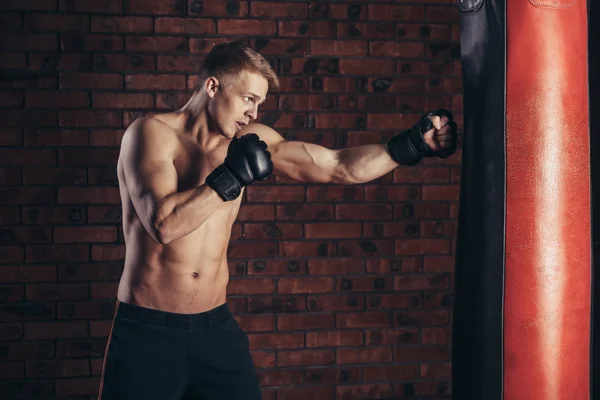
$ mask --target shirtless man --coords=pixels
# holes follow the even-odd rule
[[[416,165],[425,156],[447,157],[456,150],[456,126],[449,111],[442,110],[426,115],[410,130],[396,136],[384,145],[369,145],[333,150],[315,144],[284,140],[274,129],[253,122],[269,90],[278,90],[278,79],[266,60],[241,42],[216,45],[205,61],[197,87],[187,104],[179,110],[136,120],[124,133],[117,168],[123,211],[123,226],[127,251],[124,268],[118,291],[117,309],[107,346],[100,388],[100,400],[135,400],[195,398],[212,400],[261,399],[261,392],[249,349],[249,341],[227,308],[228,263],[226,255],[232,226],[238,213],[244,187],[257,180],[264,180],[274,173],[302,182],[352,184],[369,182],[391,171],[399,165]]]

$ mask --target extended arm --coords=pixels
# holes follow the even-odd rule
[[[252,132],[256,133],[268,144],[274,166],[274,173],[301,182],[353,184],[365,183],[383,176],[400,165],[392,159],[385,145],[366,145],[334,150],[312,143],[284,140],[281,135],[269,127],[259,124],[250,124],[240,131],[240,135]]]
[[[199,227],[223,201],[209,186],[201,185],[185,191],[177,192],[177,173],[173,162],[177,144],[175,138],[164,131],[171,129],[155,119],[138,120],[128,129],[123,138],[119,160],[125,179],[131,200],[142,223],[150,235],[159,243],[166,244],[190,233]]]
[[[431,157],[435,156],[445,158],[454,153],[456,146],[456,125],[450,112],[446,110],[438,110],[424,116],[410,129],[395,136],[386,144],[363,145],[334,150],[310,143],[295,141],[285,141],[275,130],[260,124],[252,124],[245,127],[239,134],[255,132],[267,143],[272,156],[275,172],[295,180],[304,182],[357,184],[371,181],[384,175],[401,165],[413,166],[419,163],[423,157]]]

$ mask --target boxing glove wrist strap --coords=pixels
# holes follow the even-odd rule
[[[223,164],[214,169],[206,178],[206,184],[215,190],[224,201],[231,201],[236,199],[241,193],[242,186],[227,166]]]
[[[428,147],[423,138],[423,133],[432,128],[428,122],[430,121],[422,119],[419,123],[415,124],[411,129],[407,130],[396,136],[392,137],[388,143],[388,147],[391,157],[397,162],[402,165],[411,166],[417,165],[421,161],[423,157],[429,157],[434,155],[435,153]]]

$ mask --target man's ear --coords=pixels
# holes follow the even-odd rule
[[[204,84],[205,90],[209,97],[214,97],[220,87],[220,84],[217,78],[213,76],[207,78]]]

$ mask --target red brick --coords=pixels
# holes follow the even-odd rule
[[[122,272],[122,266],[118,263],[97,263],[91,264],[80,263],[74,264],[59,265],[58,269],[59,281],[113,281],[118,280]]]
[[[161,74],[154,74],[150,75],[142,74],[136,75],[127,75],[125,78],[125,86],[127,89],[146,90],[178,90],[185,89],[186,85],[185,76],[181,75]]]
[[[427,254],[448,254],[450,251],[450,241],[445,239],[404,239],[396,241],[396,254],[408,255]]]
[[[248,269],[247,273],[249,276],[268,275],[276,276],[289,275],[297,275],[306,273],[306,262],[303,260],[290,259],[292,260],[279,260],[276,259],[272,260],[254,260],[248,263]]]
[[[449,350],[448,346],[426,346],[422,345],[420,346],[398,346],[394,348],[394,360],[398,362],[431,361],[442,361],[449,360]]]
[[[240,326],[244,332],[269,332],[274,330],[274,317],[271,315],[246,315],[242,316],[235,316]]]
[[[448,311],[444,310],[427,310],[423,311],[415,310],[404,310],[399,312],[395,312],[394,315],[395,324],[399,326],[427,326],[449,324]]]
[[[450,23],[459,24],[459,13],[457,8],[453,7],[431,6],[426,6],[426,20],[431,22],[440,23]]]
[[[326,311],[347,311],[364,309],[364,296],[360,295],[341,295],[337,294],[335,295],[331,295],[309,296],[308,303],[309,311],[315,312]]]
[[[356,23],[343,22],[339,22],[337,26],[337,34],[339,38],[354,38],[359,37],[367,39],[393,39],[395,35],[394,23],[390,22],[368,22],[364,23],[360,22]]]
[[[429,256],[424,258],[424,271],[428,272],[449,271],[453,271],[455,266],[455,260],[454,256]]]
[[[274,206],[272,205],[252,204],[242,203],[238,216],[238,221],[258,221],[263,220],[268,221],[273,220],[275,215]]]
[[[338,238],[355,238],[361,236],[361,223],[310,223],[305,225],[306,238],[309,239]]]
[[[451,332],[450,328],[443,328],[430,327],[422,329],[422,343],[427,344],[449,344],[451,341]]]
[[[70,15],[48,14],[29,13],[25,15],[25,30],[46,31],[86,31],[89,24],[89,17],[85,15]]]
[[[158,37],[152,36],[130,36],[125,38],[125,50],[129,52],[185,52],[187,48],[187,40],[185,37],[173,36],[162,36]]]
[[[332,19],[337,20],[345,20],[351,18],[354,20],[359,20],[367,18],[367,6],[358,4],[330,4],[324,15],[317,14],[316,16],[328,16]],[[312,8],[315,12],[318,10],[317,6]]]
[[[62,111],[59,111],[59,122],[61,126],[70,127],[114,127],[121,126],[122,118],[120,111],[109,111],[101,110],[103,111],[89,110],[70,110]]]
[[[368,240],[340,240],[338,243],[338,255],[343,257],[364,256],[378,256],[393,255],[393,249],[394,243],[390,240]]]
[[[59,10],[62,11],[89,13],[122,13],[122,0],[98,0],[90,3],[84,2],[80,2],[68,0],[59,0]]]
[[[440,273],[438,274],[396,276],[395,279],[394,290],[398,291],[401,290],[417,290],[440,289],[447,289],[449,286],[449,274]]]
[[[267,297],[252,297],[248,299],[248,312],[253,313],[263,313],[272,312],[283,313],[300,312],[306,310],[306,299],[302,296],[271,296]]]
[[[76,185],[85,184],[87,180],[86,175],[86,170],[82,168],[35,166],[33,167],[23,167],[23,183],[27,185],[46,184],[71,185]],[[50,146],[52,144],[46,144],[46,146]]]
[[[259,349],[292,349],[304,347],[304,333],[255,333],[248,335],[250,344],[250,348],[254,350]]]
[[[100,93],[92,93],[92,108],[115,108],[119,109],[128,108],[152,108],[154,104],[154,99],[152,94],[146,93],[116,93],[104,92]]]
[[[56,111],[52,110],[21,109],[20,109],[18,110],[0,110],[0,123],[5,126],[14,127],[18,126],[22,127],[45,126],[56,126],[57,119],[56,116]]]
[[[331,21],[279,21],[278,26],[279,36],[285,37],[288,36],[293,36],[315,38],[332,38],[336,36],[336,27],[335,22]]]
[[[302,369],[295,369],[293,370],[271,370],[265,371],[263,370],[258,372],[261,386],[280,386],[287,385],[298,384],[302,383],[304,374]]]
[[[88,319],[90,320],[112,318],[115,311],[115,303],[111,300],[104,301],[93,301],[89,302],[78,301],[71,303],[60,303],[58,306],[58,319]]]
[[[179,56],[165,56],[159,55],[157,58],[157,71],[180,72],[197,72],[201,70],[204,57],[202,56],[191,55]],[[183,93],[184,100],[179,103],[179,107],[183,106],[191,95],[187,93]],[[170,103],[172,103],[171,99]]]
[[[20,361],[14,362],[9,362],[3,361],[0,365],[0,379],[8,379],[12,380],[23,379],[25,376],[24,370],[25,368],[25,363]]]
[[[20,246],[0,246],[0,259],[4,263],[21,263],[24,259],[24,249]]]
[[[363,334],[361,331],[329,331],[325,332],[306,332],[306,347],[335,347],[358,346],[362,345],[364,343]]]
[[[331,220],[333,216],[333,205],[323,204],[309,204],[293,203],[295,204],[281,205],[277,205],[276,208],[277,220],[304,220],[308,221],[313,220]]]
[[[309,54],[309,44],[308,39],[287,39],[267,39],[256,42],[260,39],[252,39],[251,42],[252,47],[258,50],[264,56],[285,54],[290,55],[296,55],[300,56]]]
[[[17,204],[21,205],[44,204],[51,204],[56,202],[56,189],[51,187],[24,187],[12,188],[0,188],[0,204],[6,205]]]
[[[117,227],[113,226],[85,226],[75,227],[54,227],[54,239],[56,243],[80,243],[103,242],[114,242],[117,238]]]
[[[327,40],[311,39],[311,54],[315,55],[340,56],[366,56],[368,49],[366,41],[350,40]]]
[[[22,184],[21,173],[21,168],[15,167],[0,167],[0,185],[5,186],[13,186]],[[0,153],[1,155],[1,150]]]
[[[100,300],[112,300],[116,301],[117,299],[118,282],[112,282],[108,283],[90,283],[91,295],[91,299]]]
[[[279,315],[277,321],[277,330],[281,331],[290,330],[309,330],[330,329],[334,328],[334,314],[304,314],[302,315]]]
[[[340,59],[340,73],[344,75],[386,75],[390,75],[394,73],[394,66],[392,60],[370,59]]]
[[[256,1],[257,2],[252,2],[251,6],[250,15],[256,17],[279,18],[306,18],[308,14],[307,4],[302,4],[289,2],[279,3],[272,3]]]
[[[93,63],[96,70],[103,71],[133,72],[152,71],[156,69],[154,57],[149,55],[137,54],[116,54],[100,53],[98,54],[94,54],[94,58]]]
[[[82,378],[60,379],[56,380],[56,396],[63,398],[85,395],[90,396],[97,396],[100,383],[100,377],[94,377],[92,378]]]
[[[273,241],[232,241],[228,247],[228,258],[250,258],[271,257],[277,254],[277,243]]]
[[[27,33],[8,31],[3,33],[3,39],[0,43],[0,50],[7,51],[52,51],[57,50],[57,45],[56,34],[46,33]]]
[[[332,350],[283,350],[278,353],[277,365],[281,367],[298,366],[321,365],[330,365],[334,363],[334,354]]]
[[[299,186],[277,186],[255,185],[247,188],[247,200],[250,202],[302,202],[305,198],[305,192],[303,187]]]
[[[0,67],[5,68],[26,68],[27,62],[26,53],[6,53],[6,51],[0,59]]]
[[[331,259],[312,259],[308,261],[308,272],[312,275],[333,275],[356,274],[360,274],[365,272],[365,264],[364,260],[348,258],[335,258]]]
[[[167,2],[159,0],[129,0],[126,4],[125,12],[134,14],[138,13],[147,14],[183,14],[184,10],[184,5],[182,1],[172,2]]]
[[[154,22],[154,31],[158,33],[167,33],[203,35],[211,35],[215,34],[215,22],[211,19],[187,18],[157,17]],[[243,20],[234,20],[238,22]],[[220,20],[219,23],[224,20]]]
[[[297,277],[295,278],[280,278],[278,282],[277,291],[279,293],[291,293],[295,294],[302,293],[325,293],[333,291],[333,279],[328,277],[311,277],[303,278]]]
[[[425,8],[421,6],[393,5],[369,5],[368,8],[369,18],[375,20],[409,21],[420,21],[425,19]]]
[[[123,80],[122,76],[118,74],[99,73],[64,72],[60,74],[60,89],[121,89],[123,85]]]
[[[366,332],[365,344],[370,346],[409,344],[419,344],[419,334],[417,328],[395,328],[393,329],[384,329],[370,330]]]
[[[95,129],[90,131],[90,145],[96,146],[119,147],[125,130],[119,129]]]
[[[273,279],[265,278],[253,278],[251,279],[233,279],[229,281],[228,288],[228,294],[232,295],[241,294],[247,295],[250,294],[265,294],[274,293],[275,289],[275,284]]]
[[[25,291],[23,285],[16,285],[0,285],[0,293],[2,297],[4,303],[17,303],[23,301],[25,297],[24,293]]]
[[[364,200],[364,189],[362,186],[332,185],[320,185],[318,186],[308,186],[307,189],[306,200],[310,202],[316,202],[339,201],[340,198],[345,201]],[[310,204],[310,210],[315,209],[317,205]],[[290,206],[296,206],[295,204]],[[327,207],[324,204],[323,207]]]
[[[66,33],[60,35],[60,47],[62,51],[122,51],[124,47],[123,44],[123,38],[119,35],[95,34]]]
[[[447,379],[451,378],[451,363],[436,363],[434,364],[421,364],[420,369],[421,367],[421,372],[420,377],[428,379]]]
[[[328,114],[318,114],[314,116],[314,122],[315,128],[320,129],[350,129],[358,127],[364,120],[364,115],[360,114],[338,113],[332,113]]]
[[[0,276],[0,282],[5,283],[27,283],[49,281],[56,281],[57,274],[56,270],[56,266],[52,265],[1,265],[2,273]]]
[[[283,257],[295,258],[302,257],[317,257],[319,256],[324,257],[333,256],[335,253],[335,243],[326,241],[281,241],[279,244],[279,255]]]
[[[35,147],[39,146],[43,147],[48,146],[86,146],[88,143],[88,131],[81,129],[24,129],[24,144],[27,148],[31,146]]]
[[[383,363],[392,361],[392,353],[390,348],[345,348],[337,350],[336,360],[340,364],[353,364]]]
[[[271,351],[265,351],[255,350],[251,352],[253,359],[254,364],[257,369],[266,368],[273,368],[275,365],[275,353]]]
[[[91,16],[91,32],[134,33],[151,33],[153,30],[153,19],[150,17],[142,17],[128,16],[124,17],[110,16]]]
[[[380,384],[367,384],[348,386],[337,387],[336,390],[337,398],[353,398],[351,399],[360,398],[367,399],[380,398],[378,399],[386,398],[390,398],[393,392],[392,384],[388,383],[382,383]]]
[[[24,97],[23,92],[11,91],[0,91],[0,107],[6,108],[19,107],[23,106],[23,99]]]
[[[277,389],[277,400],[303,400],[307,399],[316,400],[329,400],[335,398],[335,392],[333,387],[321,386],[309,386],[305,387],[299,386],[301,387],[282,387]]]
[[[12,243],[47,243],[51,241],[52,235],[50,228],[44,227],[31,227],[21,226],[19,227],[13,227],[0,230],[0,234],[3,242],[7,244]]]
[[[68,245],[62,244],[58,245],[34,245],[26,246],[26,262],[69,262],[88,261],[89,257],[89,250],[87,245]]]
[[[336,327],[341,328],[377,328],[390,327],[392,323],[390,316],[387,312],[371,311],[367,311],[365,312],[355,312],[351,314],[344,313],[336,314]]]
[[[26,372],[28,378],[51,378],[79,376],[85,376],[89,375],[89,364],[88,360],[82,359],[74,359],[70,360],[43,360],[31,361],[27,363],[27,368]]]
[[[277,22],[273,21],[246,19],[242,20],[238,19],[222,19],[217,22],[217,30],[220,35],[240,35],[265,36],[271,36],[275,34],[277,30]]]
[[[236,0],[228,2],[204,2],[196,0],[188,0],[188,13],[192,15],[200,15],[204,17],[239,16],[248,16],[248,5],[246,1],[240,1]]]
[[[102,357],[104,354],[106,346],[106,340],[103,338],[95,338],[93,339],[83,339],[59,341],[57,344],[56,354],[57,358],[68,358],[91,357]],[[94,372],[94,368],[92,364],[92,375]],[[68,361],[75,361],[73,360],[65,360]]]
[[[368,309],[383,309],[414,308],[422,307],[423,301],[420,294],[394,293],[396,294],[377,294],[369,295],[366,302]],[[391,279],[385,283],[392,285],[391,289],[386,287],[386,290],[393,290],[393,282]]]
[[[69,338],[86,337],[88,336],[88,323],[83,321],[57,321],[53,322],[25,322],[25,340],[43,340]]]
[[[60,206],[56,207],[48,206],[42,207],[24,207],[22,210],[22,219],[24,224],[69,224],[71,225],[85,222],[85,211],[84,207],[78,206]]]

